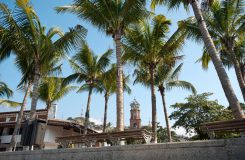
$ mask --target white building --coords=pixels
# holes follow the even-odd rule
[[[57,149],[59,144],[55,142],[56,137],[74,135],[78,135],[83,133],[83,131],[84,127],[82,125],[72,121],[56,119],[56,113],[57,107],[55,104],[51,109],[48,114],[48,123],[44,136],[44,149]],[[0,112],[0,151],[5,151],[9,144],[14,130],[14,126],[15,126],[18,114],[18,110],[13,112]],[[17,138],[16,150],[23,150],[23,146],[20,145],[22,131],[23,123],[22,121],[22,123],[21,128],[17,137]],[[41,109],[36,111],[36,113],[38,117],[38,119],[46,119],[47,115],[47,110],[45,109]],[[30,111],[24,111],[23,122],[29,115]],[[94,131],[89,129],[88,132],[91,133],[97,133]]]

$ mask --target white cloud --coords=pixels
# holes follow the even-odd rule
[[[102,125],[103,123],[103,121],[98,119],[93,118],[89,118],[89,121],[93,122],[97,125]]]

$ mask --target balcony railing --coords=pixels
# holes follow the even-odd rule
[[[0,143],[10,143],[12,135],[6,135],[4,136],[0,136]],[[21,140],[21,135],[17,135],[16,138],[17,136],[17,142],[20,142]]]

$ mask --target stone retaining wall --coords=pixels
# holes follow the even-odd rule
[[[220,140],[200,141],[191,142],[173,143],[156,144],[144,145],[139,145],[117,146],[97,148],[73,149],[42,150],[33,151],[11,152],[4,152],[0,153],[0,160],[245,160],[245,138],[241,138],[239,139]]]

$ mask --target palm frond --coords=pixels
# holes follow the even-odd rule
[[[70,28],[68,33],[67,31],[61,38],[60,38],[54,42],[55,47],[59,50],[64,51],[68,53],[73,47],[76,47],[81,44],[84,40],[86,36],[87,32],[87,31],[83,26],[79,25],[78,25],[73,28]]]
[[[69,93],[71,91],[76,89],[76,87],[74,86],[62,85],[64,78],[56,77],[45,77],[47,78],[43,78],[41,83],[39,87],[39,98],[43,101],[47,103],[51,103],[51,104],[59,100]]]
[[[9,88],[8,89],[8,85],[3,82],[0,82],[0,97],[6,96],[8,98],[12,96],[13,95],[13,91]]]
[[[186,10],[188,11],[188,8],[190,1],[186,0],[151,0],[151,5],[150,5],[152,10],[154,10],[155,9],[157,5],[164,5],[168,7],[170,9],[176,9],[180,7],[180,5],[183,5]]]
[[[114,50],[110,49],[108,50],[103,54],[102,55],[99,59],[97,63],[97,67],[101,69],[101,70],[105,70],[105,69],[110,63],[111,56],[113,52],[113,51]]]
[[[82,87],[81,85],[77,91],[77,93],[84,92],[85,91],[89,91],[91,87],[89,84],[86,83],[82,85]]]
[[[4,99],[0,99],[0,106],[4,106],[14,108],[19,107],[23,104],[21,103],[9,100]]]
[[[180,64],[180,65],[176,67],[174,71],[172,73],[170,77],[172,79],[178,79],[180,73],[182,69],[183,63]]]
[[[83,75],[79,73],[75,73],[73,74],[72,74],[67,77],[63,80],[63,85],[67,85],[71,83],[76,81],[80,83],[83,81],[85,81],[86,77],[86,75]]]
[[[123,34],[125,28],[131,24],[136,23],[143,19],[144,18],[149,14],[145,8],[146,0],[133,0],[135,1],[129,0],[122,1],[106,0],[74,0],[73,4],[61,7],[57,7],[56,10],[58,13],[62,13],[67,12],[77,15],[80,18],[89,22],[100,30],[106,33],[111,35],[115,35],[115,33],[119,31]]]
[[[55,95],[53,100],[56,101],[60,100],[62,98],[68,94],[68,93],[77,89],[77,87],[75,86],[64,86],[66,87],[61,87],[60,89]]]
[[[191,91],[193,94],[196,94],[196,90],[194,86],[190,83],[186,81],[183,81],[178,80],[174,81],[171,81],[167,83],[166,84],[166,89],[169,90],[170,90],[175,87],[178,88],[180,88]]]

